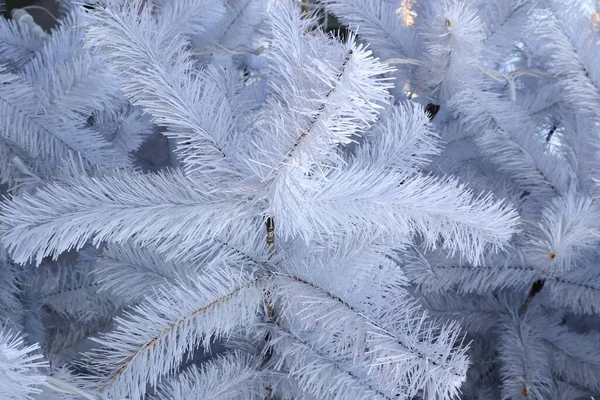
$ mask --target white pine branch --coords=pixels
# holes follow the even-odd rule
[[[467,89],[457,94],[452,99],[449,104],[454,114],[462,118],[469,128],[479,136],[476,141],[482,152],[491,157],[498,167],[510,173],[522,187],[535,193],[538,197],[547,199],[567,191],[573,171],[567,160],[560,159],[547,151],[545,143],[533,133],[536,132],[534,121],[527,115],[507,101],[500,98],[495,94]],[[525,135],[519,133],[524,131],[531,132]]]
[[[362,160],[341,171],[333,171],[328,177],[328,181],[316,192],[307,193],[304,202],[298,207],[289,209],[286,214],[281,216],[282,226],[286,233],[333,232],[341,230],[350,235],[362,235],[385,234],[402,241],[416,233],[423,237],[429,247],[435,247],[442,241],[442,246],[452,254],[458,251],[468,260],[475,261],[481,257],[486,246],[496,249],[503,247],[516,231],[516,214],[512,208],[500,201],[496,201],[489,195],[474,196],[465,186],[452,179],[440,179],[433,176],[414,175],[377,168],[368,168],[368,160]],[[338,212],[343,207],[344,213]]]
[[[342,23],[354,29],[365,43],[369,43],[378,57],[385,58],[413,58],[414,49],[415,31],[405,24],[391,4],[378,0],[318,0],[330,12],[336,15]]]
[[[196,53],[202,55],[210,55],[213,62],[218,64],[222,61],[228,62],[232,55],[238,53],[247,53],[249,57],[255,56],[261,49],[256,40],[254,34],[259,27],[265,16],[267,1],[263,0],[228,0],[226,6],[227,10],[223,18],[218,25],[213,27],[202,35],[196,42]]]
[[[139,105],[152,116],[155,123],[168,127],[167,135],[176,139],[180,144],[180,158],[189,173],[212,173],[213,179],[223,179],[228,175],[236,176],[238,172],[232,164],[234,159],[228,152],[230,132],[235,129],[235,119],[230,102],[223,87],[209,75],[201,72],[194,73],[194,63],[184,37],[170,35],[172,27],[157,28],[157,23],[149,10],[145,7],[138,16],[138,2],[130,2],[119,8],[97,8],[91,15],[92,23],[86,37],[87,44],[100,49],[101,54],[116,71],[123,82],[122,89],[133,104]],[[226,74],[223,68],[211,67],[220,69],[222,74]]]
[[[525,245],[525,250],[528,262],[551,275],[562,275],[566,272],[576,267],[585,255],[597,249],[597,245],[600,240],[600,210],[591,198],[585,197],[575,193],[570,193],[566,195],[555,199],[543,210],[540,218],[534,230],[530,231],[528,241]]]
[[[494,291],[508,289],[525,291],[535,281],[540,278],[540,272],[536,268],[527,265],[519,260],[512,259],[501,253],[497,256],[491,255],[485,258],[482,265],[474,265],[454,258],[450,258],[440,251],[423,253],[416,248],[410,251],[397,255],[409,280],[416,285],[419,290],[430,293],[440,293],[448,291],[457,291],[464,294],[475,293],[484,295]],[[507,249],[506,253],[510,253],[511,249]]]
[[[420,345],[418,337],[427,337],[434,332],[425,330],[411,336],[405,333],[400,337],[383,328],[373,320],[333,294],[323,291],[309,282],[299,278],[281,276],[272,280],[274,296],[282,323],[290,329],[298,331],[305,341],[311,341],[311,346],[334,360],[352,360],[352,365],[347,367],[383,393],[389,393],[391,398],[397,394],[412,396],[422,389],[434,398],[454,395],[465,378],[467,364],[464,351],[453,347],[458,338],[458,331],[454,325],[438,326],[435,346],[431,340],[426,339]]]
[[[600,391],[600,353],[597,344],[600,339],[600,334],[592,332],[585,334],[579,334],[572,331],[561,325],[553,324],[551,325],[545,325],[539,328],[541,336],[549,343],[553,350],[553,372],[566,381],[596,391]]]
[[[333,359],[330,355],[313,348],[310,344],[281,325],[274,324],[267,327],[271,339],[271,344],[275,352],[275,368],[284,369],[299,387],[299,389],[317,398],[327,398],[333,400],[350,400],[367,398],[377,400],[391,400],[393,396],[387,396],[375,387],[371,386],[368,381],[355,374],[349,367],[347,360],[340,361]]]
[[[46,362],[42,360],[43,356],[39,351],[40,348],[38,344],[26,346],[23,338],[16,334],[12,333],[3,326],[0,329],[0,397],[9,399],[22,400],[29,400],[34,398],[32,396],[42,391],[41,386],[46,380],[46,375],[43,370],[48,366]]]
[[[87,135],[78,138],[79,130],[75,129],[63,129],[51,116],[45,115],[40,107],[38,94],[34,86],[26,82],[20,77],[1,69],[0,74],[1,89],[0,94],[1,103],[0,113],[3,117],[0,126],[0,134],[7,140],[9,144],[14,143],[17,149],[22,149],[27,152],[27,158],[43,165],[45,170],[53,171],[61,160],[65,159],[74,154],[79,150],[83,150],[83,155],[89,157],[90,161],[99,161],[99,153],[111,159],[111,150],[103,152],[111,144],[99,138],[95,139]],[[89,146],[86,150],[82,147],[85,143]]]
[[[551,353],[549,347],[542,338],[536,328],[542,318],[538,308],[528,310],[524,317],[517,316],[515,312],[505,317],[501,332],[499,352],[499,357],[502,363],[501,369],[502,383],[502,398],[547,398],[553,382],[550,366]]]
[[[203,363],[199,367],[191,366],[178,375],[166,381],[161,387],[156,395],[151,396],[151,400],[201,400],[205,399],[216,400],[264,400],[268,395],[268,388],[270,384],[270,373],[260,369],[261,359],[250,355],[237,352],[221,355]]]
[[[24,195],[4,204],[1,220],[4,233],[3,238],[15,261],[22,262],[32,259],[39,264],[44,256],[56,257],[64,251],[83,247],[88,240],[93,239],[94,245],[104,241],[123,243],[131,239],[142,245],[157,245],[165,251],[170,250],[177,254],[182,247],[192,248],[208,234],[215,235],[227,229],[233,223],[229,215],[237,215],[243,223],[243,215],[249,212],[241,203],[205,192],[188,178],[175,171],[156,174],[145,174],[121,171],[113,175],[99,178],[81,176],[65,184],[54,184],[39,190],[35,195]],[[247,224],[240,232],[247,235],[251,230]]]
[[[171,287],[158,291],[123,317],[116,318],[116,329],[101,337],[93,339],[102,346],[89,354],[87,363],[96,373],[94,387],[106,395],[121,398],[139,399],[147,393],[147,386],[157,387],[158,382],[178,367],[186,354],[201,345],[207,349],[214,338],[231,336],[237,329],[250,326],[254,323],[259,305],[263,297],[263,291],[256,277],[250,272],[226,268],[198,276],[194,288]]]
[[[7,64],[11,66],[10,70],[15,70],[20,68],[30,60],[42,47],[45,40],[32,31],[26,24],[19,23],[18,20],[2,18],[0,21],[0,42],[3,44],[0,47],[0,64]]]
[[[370,165],[377,168],[381,167],[394,168],[406,171],[410,169],[415,170],[428,164],[432,158],[441,152],[439,136],[434,130],[423,107],[415,103],[409,102],[404,102],[398,105],[389,106],[380,114],[378,122],[365,133],[365,141],[359,145],[355,152],[354,157],[359,160],[369,160]]]
[[[109,244],[99,257],[94,268],[94,280],[99,286],[99,291],[111,294],[122,298],[124,302],[129,304],[138,302],[155,290],[175,285],[191,285],[193,278],[203,266],[195,263],[182,263],[165,260],[163,256],[153,251],[130,242],[126,242],[121,245]]]
[[[508,317],[510,310],[518,309],[524,301],[524,293],[499,292],[494,296],[471,294],[457,294],[450,291],[443,294],[437,294],[416,292],[412,294],[419,299],[419,303],[427,310],[431,318],[435,318],[449,323],[458,322],[459,326],[470,336],[480,334],[489,339],[499,328],[500,318]],[[470,360],[472,355],[468,353]]]
[[[553,303],[561,307],[569,307],[573,312],[583,314],[600,313],[600,281],[600,272],[595,268],[587,268],[579,267],[571,270],[562,275],[547,276],[546,281],[549,287],[550,293],[550,297]],[[591,266],[599,260],[595,256],[591,262]]]
[[[562,87],[561,97],[576,110],[586,113],[596,121],[600,120],[600,113],[597,109],[600,105],[600,72],[597,67],[598,59],[598,45],[595,38],[596,34],[592,27],[592,23],[589,18],[585,18],[577,8],[580,2],[576,1],[568,2],[552,0],[544,3],[550,5],[543,18],[530,19],[529,28],[543,40],[542,48],[549,58],[545,66],[548,71],[560,79],[559,83]]]
[[[423,64],[419,69],[418,74],[419,79],[423,81],[428,95],[436,98],[440,101],[444,102],[450,99],[457,91],[466,86],[475,86],[473,81],[478,78],[473,68],[478,65],[480,55],[483,49],[484,36],[484,27],[472,4],[466,1],[454,1],[438,4],[432,3],[430,13],[432,13],[424,18],[427,23],[419,27],[423,41],[422,45],[426,48]]]
[[[263,121],[260,125],[249,157],[259,178],[268,184],[268,195],[274,215],[295,203],[296,192],[305,184],[310,185],[302,177],[308,173],[323,177],[323,169],[344,164],[337,145],[349,143],[374,121],[389,96],[386,90],[391,86],[390,81],[381,75],[390,70],[371,56],[370,52],[350,39],[345,44],[328,37],[321,30],[312,31],[313,19],[303,16],[294,4],[282,2],[272,8],[269,20],[272,38],[269,44],[268,71],[270,89]]]
[[[210,29],[216,29],[222,23],[226,12],[226,5],[224,0],[179,0],[175,1],[165,0],[158,0],[155,5],[157,12],[157,24],[167,31],[164,35],[173,36],[178,35],[191,36],[204,34]]]
[[[267,261],[266,257],[258,254],[248,252],[218,238],[214,238],[197,242],[194,248],[194,257],[187,261],[182,261],[181,257],[167,259],[166,256],[148,248],[142,247],[131,242],[127,242],[121,245],[109,244],[99,258],[94,268],[95,281],[99,284],[99,292],[108,292],[121,298],[127,303],[134,303],[158,289],[167,290],[171,286],[180,286],[193,287],[193,279],[202,271],[217,270],[228,264],[233,264],[250,268],[258,267]]]
[[[106,295],[97,293],[99,286],[94,280],[92,273],[93,260],[79,259],[72,265],[59,263],[58,268],[52,268],[52,265],[42,265],[33,271],[34,275],[29,283],[41,302],[48,306],[55,312],[65,318],[72,318],[80,322],[86,321],[90,324],[94,319],[112,317],[118,310],[120,303]],[[92,249],[83,248],[82,253],[88,252]]]

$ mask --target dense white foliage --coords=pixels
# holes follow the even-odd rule
[[[0,21],[0,177],[6,193],[0,211],[0,399],[177,400],[200,399],[411,399],[540,399],[571,400],[600,393],[600,274],[597,270],[600,217],[597,194],[600,75],[597,65],[600,12],[583,0],[311,0],[101,0],[87,3],[60,0],[61,14],[56,26],[45,33],[23,9]],[[348,29],[343,36],[322,31],[324,19],[336,16]]]

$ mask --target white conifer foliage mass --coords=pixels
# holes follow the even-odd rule
[[[413,54],[397,50],[390,55],[389,47],[369,38],[373,36],[389,37],[393,25],[373,11],[378,1],[366,1],[358,8],[353,0],[324,0],[318,2],[356,32],[360,40],[371,43],[374,53],[384,52],[387,61],[405,69],[393,91],[398,102],[406,96],[429,107],[442,149],[427,168],[438,174],[451,173],[478,189],[489,189],[514,204],[520,215],[520,232],[513,236],[508,249],[496,254],[486,253],[478,264],[457,256],[451,257],[442,249],[430,249],[426,243],[409,247],[408,252],[396,251],[392,258],[402,265],[413,288],[411,292],[433,315],[449,321],[459,320],[475,345],[469,352],[472,363],[460,398],[518,399],[583,398],[598,396],[595,379],[585,373],[600,363],[585,338],[596,333],[598,275],[595,267],[597,259],[596,194],[598,124],[593,105],[598,94],[597,71],[599,5],[591,1],[456,1],[440,2],[412,1],[390,2],[403,28],[396,27],[395,33],[414,26]],[[566,349],[570,343],[581,343],[594,361]],[[366,26],[386,25],[377,34],[369,30],[361,36],[361,23]],[[567,365],[577,371],[567,377]]]
[[[600,398],[600,304],[598,176],[600,154],[597,69],[600,5],[588,0],[109,0],[78,2],[57,0],[59,12],[48,27],[26,8],[11,11],[11,19],[0,18],[0,178],[3,194],[0,210],[0,399],[160,400],[217,399],[320,400],[452,400],[576,400]]]
[[[0,333],[0,374],[2,381],[0,388],[0,395],[5,398],[18,399],[33,399],[35,394],[41,392],[40,385],[44,383],[46,377],[42,370],[47,364],[43,359],[43,355],[37,351],[41,348],[38,344],[26,345],[23,338],[16,334],[12,333],[4,327]]]

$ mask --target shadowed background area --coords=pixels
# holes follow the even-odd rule
[[[52,15],[57,16],[59,7],[57,2],[53,0],[41,0],[37,1],[27,0],[5,0],[6,8],[3,14],[6,18],[10,18],[10,11],[14,8],[21,8],[33,5],[42,7],[49,11]],[[56,23],[48,13],[38,8],[31,8],[26,11],[31,14],[37,23],[47,30],[53,26]]]

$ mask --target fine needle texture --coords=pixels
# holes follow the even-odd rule
[[[373,400],[573,400],[600,396],[600,336],[599,209],[598,202],[600,71],[597,66],[600,13],[590,1],[544,0],[109,0],[77,2],[58,0],[60,11],[54,27],[45,32],[24,7],[0,20],[0,172],[3,197],[0,206],[0,398],[49,400]],[[326,30],[337,20],[341,30]]]

